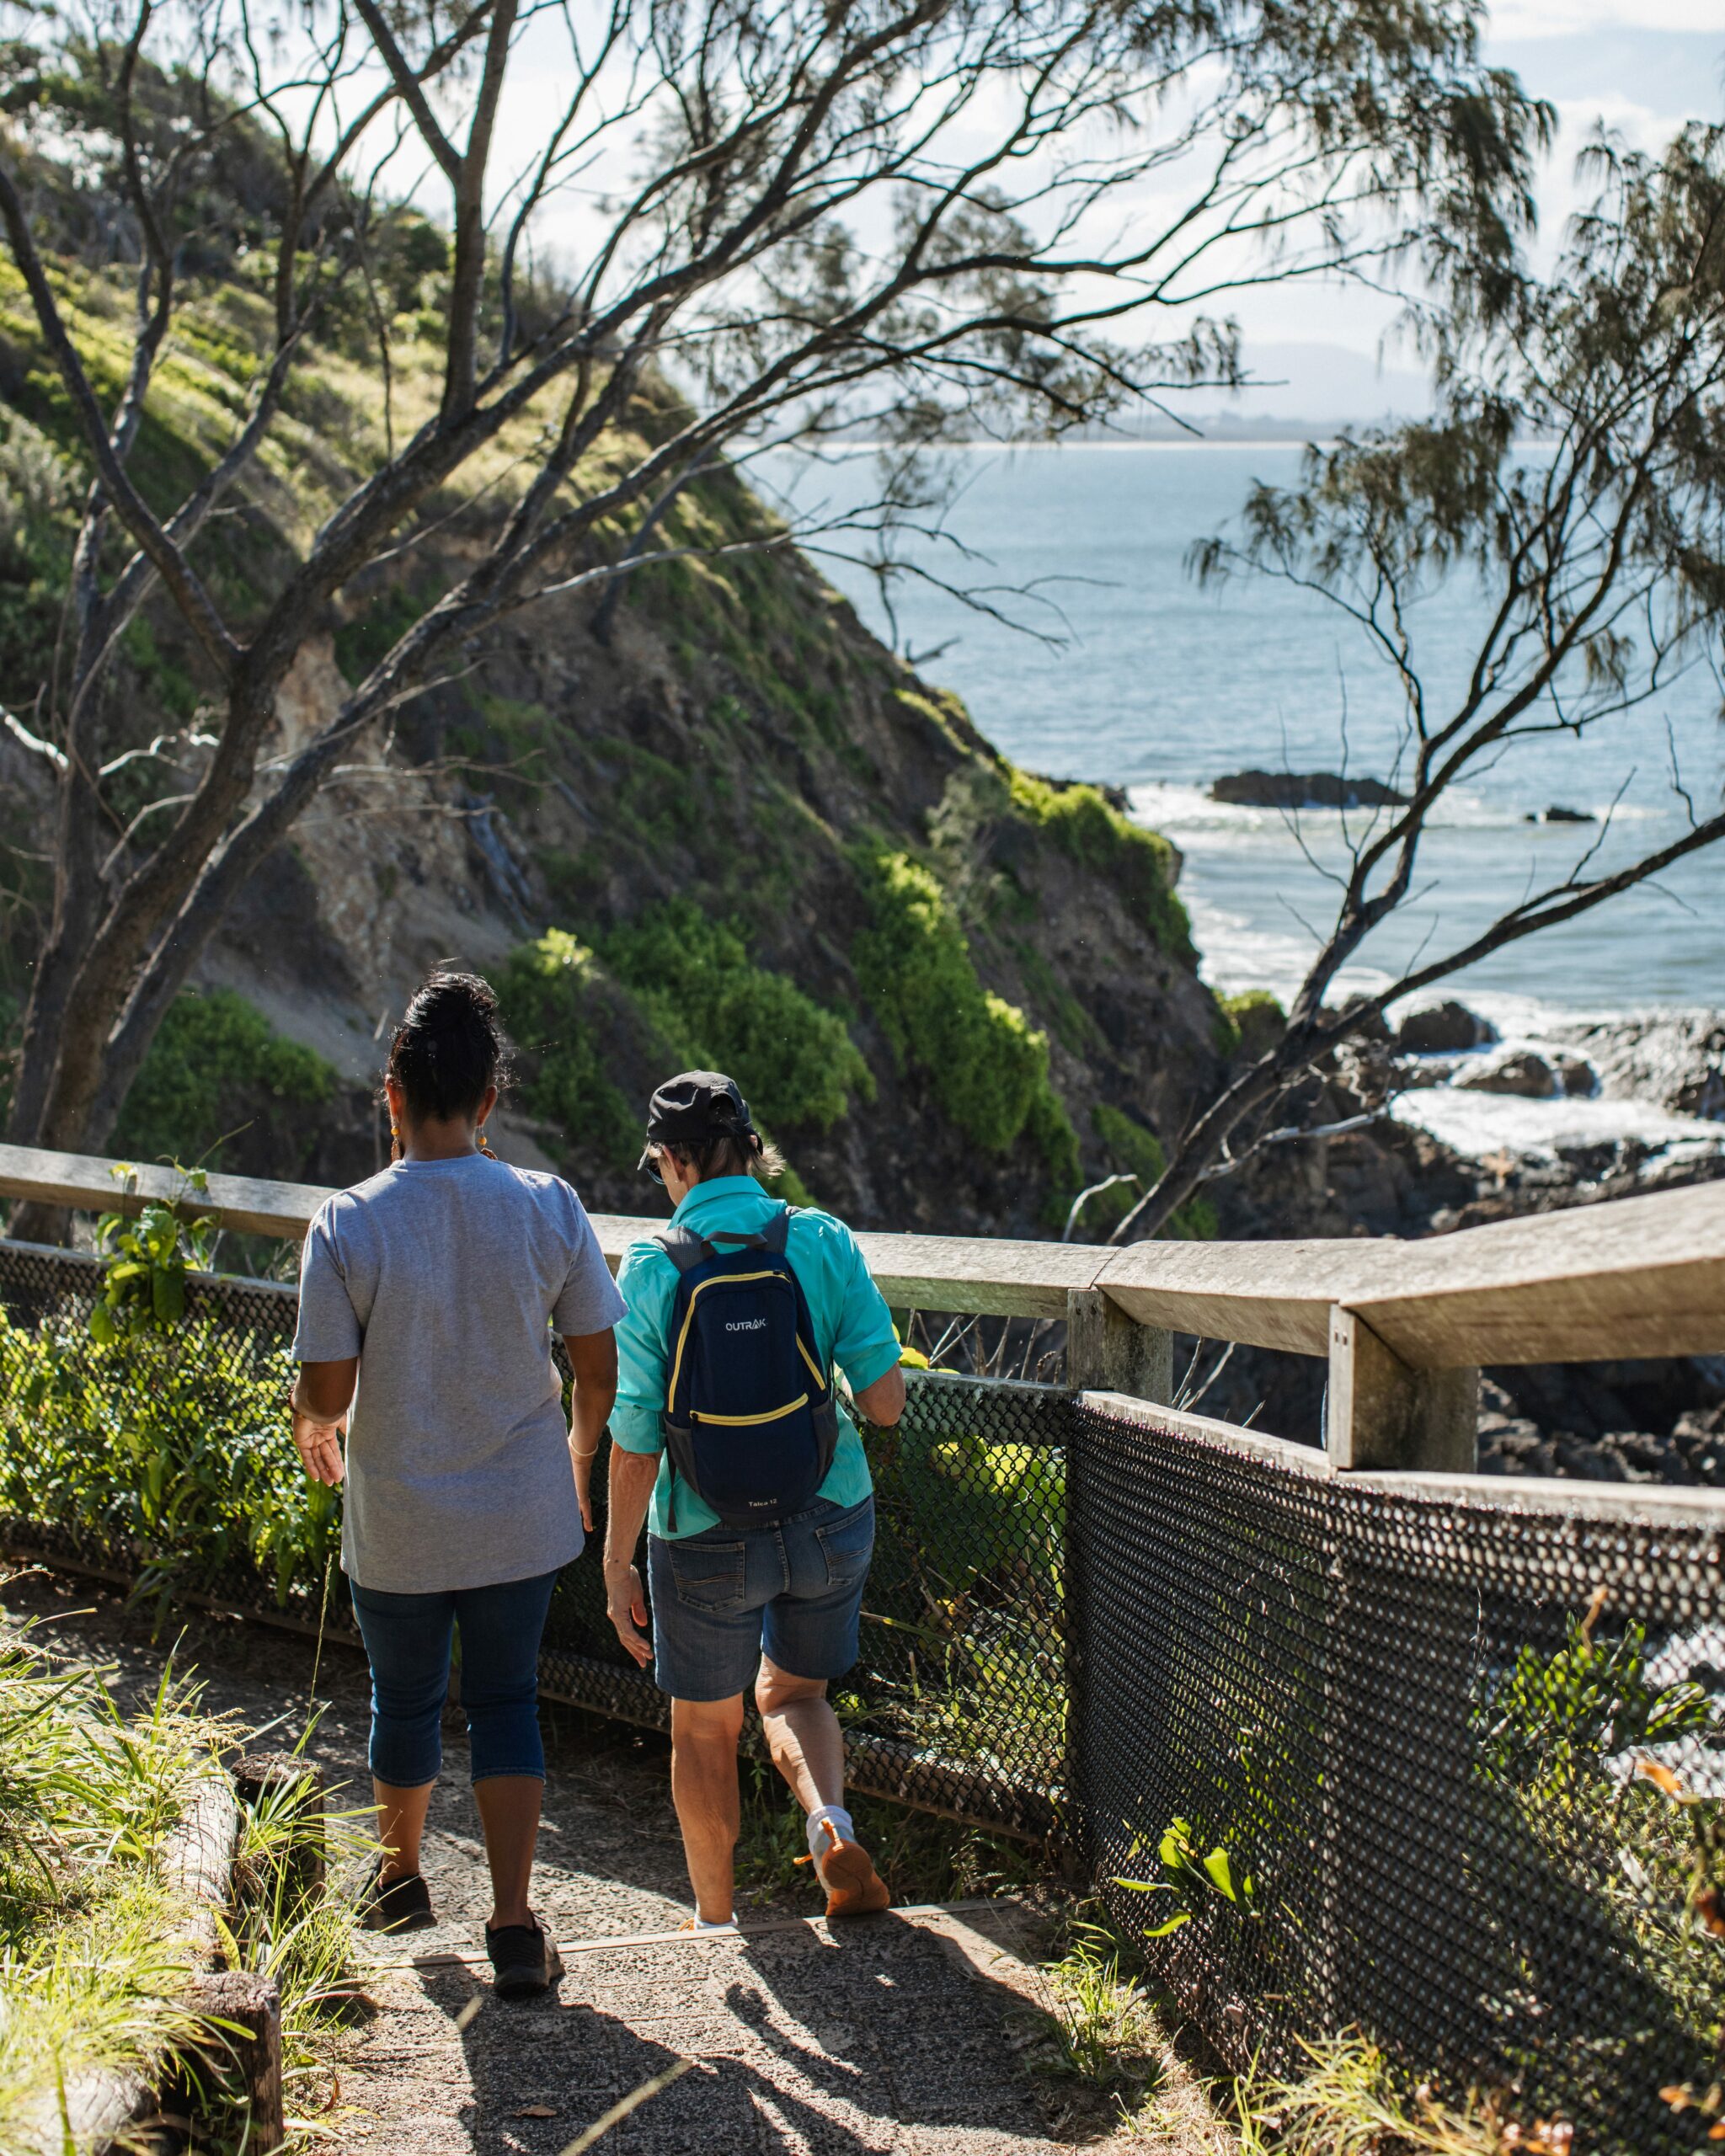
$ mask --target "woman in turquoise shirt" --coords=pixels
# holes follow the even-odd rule
[[[861,1602],[873,1545],[873,1499],[867,1457],[852,1419],[841,1410],[832,1463],[812,1505],[771,1527],[727,1527],[679,1476],[662,1449],[669,1324],[680,1281],[676,1265],[656,1240],[632,1244],[617,1277],[628,1311],[618,1326],[619,1389],[612,1417],[606,1577],[610,1617],[626,1649],[672,1699],[673,1790],[697,1905],[696,1929],[719,1929],[733,1921],[733,1855],[740,1823],[736,1752],[750,1680],[772,1758],[808,1816],[808,1843],[833,1917],[884,1908],[889,1899],[843,1807],[844,1742],[826,1688],[856,1662]],[[689,1072],[667,1081],[653,1097],[643,1163],[674,1202],[673,1224],[707,1238],[760,1234],[785,1209],[761,1187],[781,1166],[755,1130],[738,1087],[721,1073]],[[830,1214],[796,1209],[788,1219],[784,1254],[801,1288],[823,1367],[843,1371],[860,1412],[878,1426],[896,1423],[906,1398],[895,1327],[850,1229]],[[648,1523],[652,1637],[633,1556],[644,1521]]]

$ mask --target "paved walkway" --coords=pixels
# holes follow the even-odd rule
[[[494,1999],[482,1949],[489,1891],[467,1780],[465,1739],[446,1733],[445,1774],[433,1803],[424,1866],[441,1919],[436,1929],[379,1945],[371,1992],[382,2010],[350,2041],[329,2149],[406,2156],[556,2156],[619,2100],[682,2058],[693,2065],[604,2135],[606,2156],[773,2151],[819,2156],[889,2150],[909,2156],[1042,2156],[1053,2150],[1014,2057],[1041,1998],[1028,1919],[1010,1903],[897,1913],[836,1927],[773,1913],[734,1939],[677,1937],[688,1896],[661,1754],[593,1723],[547,1711],[551,1770],[535,1904],[563,1945],[569,1972],[553,1998],[522,2004]],[[181,1670],[195,1664],[209,1708],[262,1726],[287,1711],[289,1738],[302,1726],[312,1668],[309,1641],[227,1620],[193,1620],[176,1657]],[[13,1584],[4,1598],[13,1615],[46,1614],[63,1652],[115,1662],[116,1689],[131,1698],[152,1687],[164,1657],[140,1620],[84,1588],[39,1578]],[[310,1749],[327,1767],[334,1806],[366,1801],[364,1664],[351,1650],[326,1646],[317,1690],[326,1706]]]
[[[1041,2137],[1012,2056],[1010,2032],[1035,1995],[1035,1979],[1013,1951],[1010,1913],[969,1908],[953,1913],[915,1912],[830,1928],[823,1922],[770,1922],[736,1939],[658,1936],[566,1945],[567,1974],[554,1999],[526,2005],[494,2000],[478,1967],[424,1956],[388,1978],[387,2012],[366,2036],[344,2093],[370,2120],[371,2143],[425,2156],[479,2150],[553,2155],[613,2105],[683,2058],[693,2067],[607,2133],[605,2146],[639,2156],[673,2156],[673,2152],[782,2151],[817,2156],[894,2151],[913,2156],[1039,2156],[1055,2146]],[[427,2116],[426,2087],[451,2091],[456,2100]]]

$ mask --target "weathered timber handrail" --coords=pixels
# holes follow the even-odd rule
[[[1338,1312],[1354,1320],[1348,1353],[1375,1342],[1404,1371],[1461,1370],[1477,1364],[1655,1357],[1725,1352],[1725,1182],[1515,1219],[1425,1240],[1140,1244],[1123,1248],[1021,1241],[865,1233],[860,1239],[874,1277],[894,1306],[1030,1318],[1065,1318],[1071,1297],[1099,1294],[1138,1326],[1333,1358]],[[166,1167],[137,1168],[133,1197],[121,1198],[110,1161],[0,1145],[0,1196],[89,1210],[184,1197],[183,1181]],[[187,1201],[233,1230],[297,1237],[329,1193],[325,1187],[211,1175],[206,1193]],[[660,1225],[641,1216],[594,1214],[595,1233],[613,1268],[630,1241]]]
[[[1119,1421],[1139,1423],[1149,1433],[1188,1438],[1274,1468],[1282,1473],[1322,1483],[1344,1476],[1349,1488],[1400,1500],[1410,1496],[1456,1499],[1498,1509],[1616,1524],[1632,1519],[1725,1532],[1725,1489],[1596,1481],[1574,1477],[1455,1473],[1415,1470],[1384,1473],[1343,1470],[1332,1455],[1315,1447],[1103,1390],[1087,1390],[1079,1396],[1083,1406]]]

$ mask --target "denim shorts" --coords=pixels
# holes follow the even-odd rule
[[[721,1524],[680,1540],[649,1537],[649,1565],[656,1684],[662,1691],[682,1701],[709,1703],[729,1700],[746,1690],[756,1675],[763,1651],[781,1670],[802,1678],[831,1679],[846,1674],[857,1659],[860,1606],[873,1547],[874,1510],[873,1496],[848,1508],[823,1501],[774,1527],[739,1530]]]

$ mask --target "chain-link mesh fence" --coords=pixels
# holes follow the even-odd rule
[[[92,1257],[0,1242],[0,1523],[8,1546],[91,1569],[147,1597],[195,1598],[278,1621],[355,1637],[339,1561],[339,1497],[302,1476],[286,1428],[294,1291],[260,1282],[191,1277],[183,1321],[99,1348],[88,1331],[104,1272]],[[1070,1401],[1058,1390],[934,1378],[916,1380],[911,1408],[896,1432],[868,1434],[877,1484],[878,1538],[857,1670],[838,1691],[858,1787],[1022,1834],[1046,1836],[1055,1822],[1065,1737],[1061,1597],[1063,1454]],[[669,1725],[665,1698],[624,1654],[608,1622],[596,1550],[567,1569],[554,1594],[540,1668],[547,1696],[655,1727]]]
[[[1072,1447],[1069,1560],[1074,1673],[1072,1792],[1086,1859],[1121,1924],[1161,1933],[1154,1950],[1170,1984],[1233,2063],[1300,2064],[1298,2039],[1357,2029],[1386,2050],[1410,2083],[1486,2092],[1520,2124],[1521,2145],[1626,2156],[1701,2147],[1719,2120],[1718,2042],[1725,2005],[1725,1596],[1718,1528],[1636,1514],[1636,1501],[1567,1510],[1369,1489],[1085,1411]]]
[[[1064,1831],[1125,1930],[1143,1935],[1169,1984],[1231,2063],[1300,2067],[1300,2040],[1356,2029],[1384,2049],[1410,2082],[1485,2091],[1507,2117],[1573,2126],[1574,2156],[1652,2156],[1702,2146],[1720,2119],[1718,2037],[1725,2008],[1725,1609],[1721,1530],[1637,1498],[1562,1508],[1378,1490],[1099,1412],[1050,1388],[920,1378],[899,1431],[871,1436],[879,1521],[857,1672],[839,1689],[860,1787],[1032,1835]],[[289,1623],[350,1628],[335,1551],[337,1503],[300,1476],[284,1417],[292,1293],[243,1282],[194,1283],[180,1326],[97,1349],[86,1328],[101,1272],[91,1259],[0,1245],[0,1525],[10,1546],[91,1566],[163,1597],[195,1596]],[[592,1557],[569,1566],[554,1600],[542,1669],[548,1695],[662,1726],[665,1703],[614,1641]],[[1521,2147],[1569,2147],[1525,2126]]]

